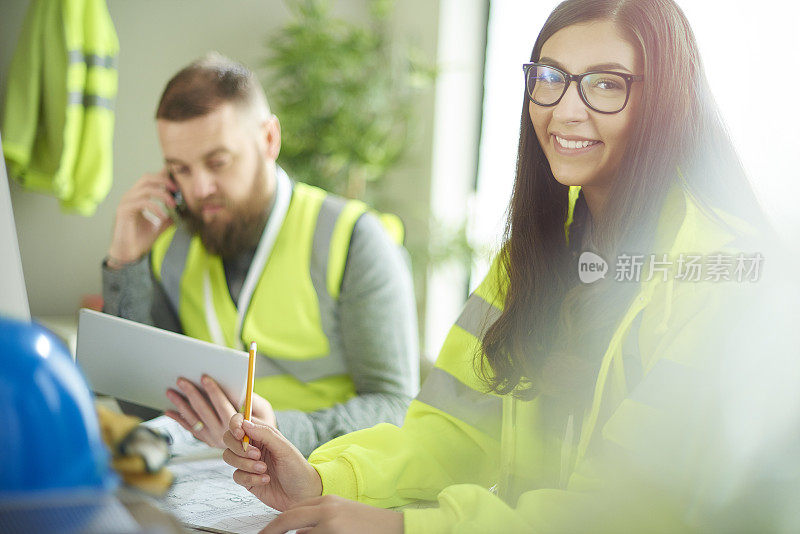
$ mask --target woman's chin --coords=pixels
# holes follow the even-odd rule
[[[559,173],[560,174],[554,175],[556,181],[565,186],[582,186],[586,185],[590,181],[587,177],[579,175]]]

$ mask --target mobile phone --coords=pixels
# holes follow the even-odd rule
[[[168,173],[169,178],[176,187],[175,191],[170,191],[170,194],[175,201],[175,208],[166,206],[163,201],[154,197],[152,200],[158,203],[174,222],[178,224],[186,211],[186,203],[175,179],[172,173]],[[161,227],[162,221],[160,217],[147,208],[144,208],[140,214],[156,228]]]
[[[175,214],[179,217],[185,213],[186,209],[186,204],[184,198],[180,189],[177,182],[171,172],[167,174],[175,186],[176,190],[169,192],[175,201]]]

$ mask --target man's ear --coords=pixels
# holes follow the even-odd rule
[[[281,133],[279,120],[276,115],[272,115],[262,123],[263,134],[265,141],[265,156],[272,161],[276,160],[279,154],[281,145]]]

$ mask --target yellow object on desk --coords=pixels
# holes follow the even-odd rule
[[[169,488],[173,480],[172,474],[166,469],[165,465],[169,457],[167,439],[150,429],[140,425],[141,420],[139,418],[114,412],[103,406],[96,405],[102,436],[112,455],[111,465],[127,484],[154,495],[163,495]]]

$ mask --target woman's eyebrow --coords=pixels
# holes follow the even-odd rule
[[[614,62],[609,62],[607,63],[596,64],[588,67],[585,72],[608,70],[620,70],[628,72],[632,72],[632,71],[620,63]],[[552,58],[546,57],[539,58],[539,63],[543,63],[568,71],[560,62]]]
[[[587,71],[600,70],[622,70],[630,73],[632,71],[623,65],[615,62],[605,63],[593,65],[588,67]]]

